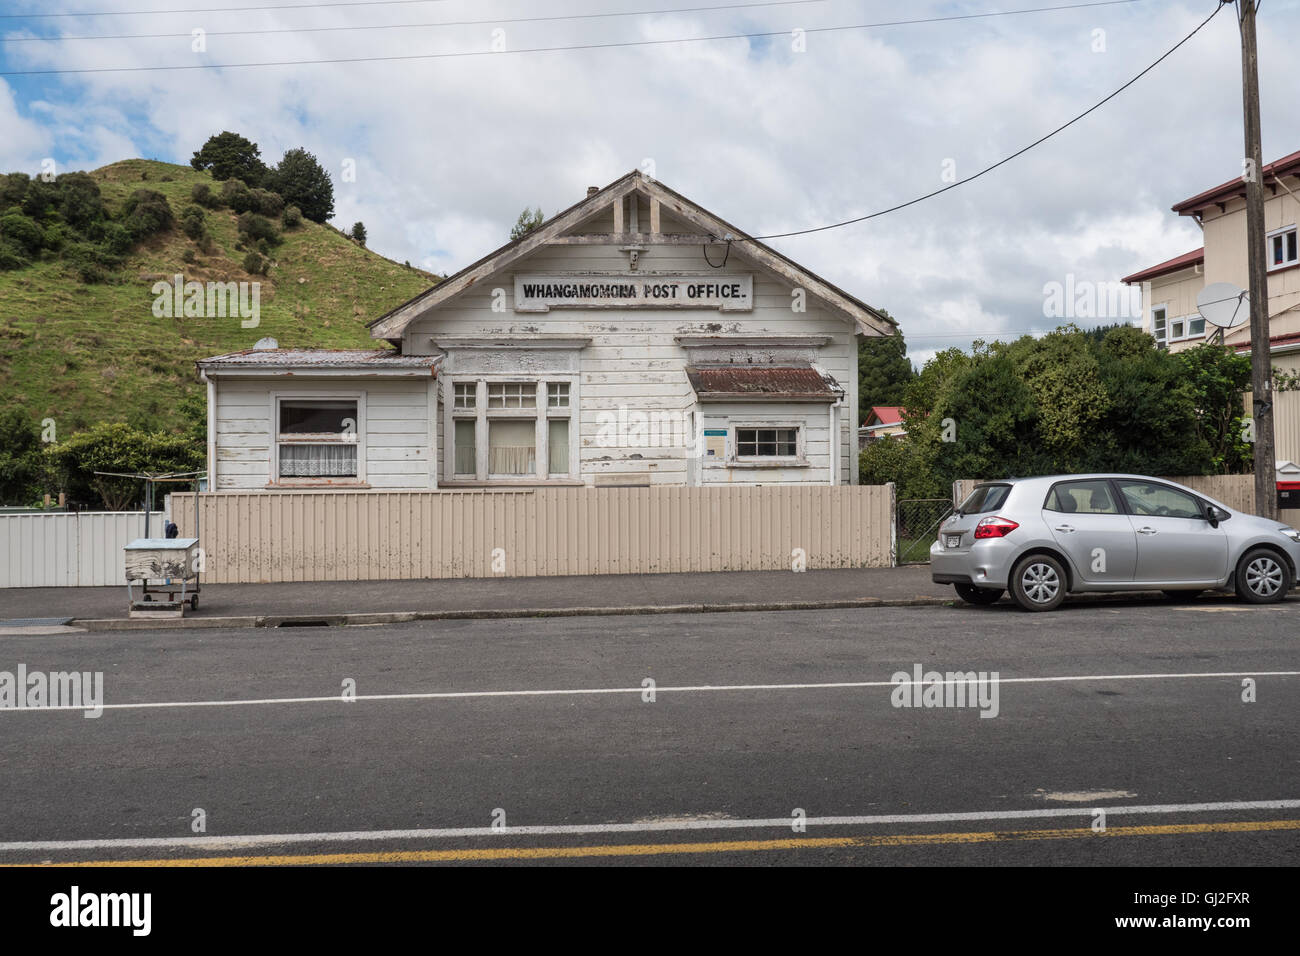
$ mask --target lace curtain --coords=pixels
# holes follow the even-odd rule
[[[281,477],[357,477],[357,445],[353,443],[332,443],[328,444],[280,444],[280,464],[279,473]]]

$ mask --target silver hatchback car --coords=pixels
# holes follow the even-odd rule
[[[1300,562],[1300,531],[1276,521],[1241,513],[1184,486],[1161,479],[1133,475],[1093,474],[1015,479],[980,483],[941,526],[930,552],[932,581],[953,584],[960,598],[972,604],[993,604],[1006,590],[1022,609],[1040,611],[1056,609],[1069,592],[1162,590],[1172,598],[1193,598],[1203,590],[1233,587],[1241,599],[1253,603],[1281,602],[1294,584]]]

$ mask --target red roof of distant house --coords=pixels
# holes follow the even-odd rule
[[[1207,206],[1223,202],[1231,198],[1245,195],[1245,183],[1238,177],[1174,205],[1171,209],[1181,215],[1195,214]],[[1272,179],[1300,172],[1300,150],[1263,166],[1262,181],[1266,184]]]
[[[871,406],[871,415],[868,419],[869,424],[873,417],[878,424],[885,425],[901,424],[906,411],[900,406]]]
[[[1133,283],[1140,282],[1204,262],[1204,248],[1202,247],[1125,277],[1121,281],[1125,283]]]

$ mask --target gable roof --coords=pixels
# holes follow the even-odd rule
[[[436,308],[474,287],[479,280],[502,271],[597,213],[614,201],[636,192],[658,200],[668,211],[705,232],[701,243],[732,238],[732,250],[745,259],[807,289],[808,293],[836,312],[854,321],[860,334],[889,335],[896,331],[896,323],[875,309],[760,242],[749,238],[745,233],[638,170],[634,170],[551,217],[528,234],[501,247],[367,324],[373,337],[399,342],[408,324],[429,309]]]
[[[901,424],[904,416],[904,409],[900,406],[872,406],[867,421],[863,425],[870,425],[873,419],[880,425],[890,425]]]

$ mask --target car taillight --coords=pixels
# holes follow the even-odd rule
[[[974,539],[1000,538],[1019,527],[1018,523],[1002,517],[988,517],[979,521],[974,532]]]

